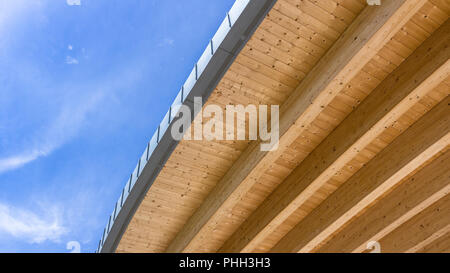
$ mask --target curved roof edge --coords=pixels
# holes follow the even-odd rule
[[[170,129],[181,105],[185,105],[193,109],[193,97],[201,96],[205,102],[237,55],[246,43],[262,20],[277,0],[236,0],[228,13],[191,72],[182,87],[144,151],[135,168],[122,191],[100,239],[96,253],[107,253],[115,251],[128,225],[144,197],[167,160],[179,142],[174,140],[170,133]]]

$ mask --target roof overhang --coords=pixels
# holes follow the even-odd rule
[[[204,103],[247,41],[276,1],[277,0],[237,0],[225,17],[218,30],[199,59],[178,94],[147,146],[136,167],[125,186],[116,204],[102,235],[97,251],[104,253],[114,252],[131,219],[160,171],[178,143],[170,134],[172,124],[176,118],[180,105],[187,105],[193,112],[193,97],[202,97]]]

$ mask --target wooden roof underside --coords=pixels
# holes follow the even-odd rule
[[[224,106],[231,104],[280,104],[280,144],[276,151],[268,152],[260,151],[258,141],[181,141],[154,182],[127,228],[117,248],[117,252],[337,252],[364,252],[368,241],[379,241],[383,252],[450,252],[450,151],[450,105],[449,91],[450,79],[450,2],[443,0],[383,1],[381,6],[367,6],[364,0],[278,0],[226,73],[206,103]]]

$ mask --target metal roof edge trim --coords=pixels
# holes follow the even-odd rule
[[[204,104],[238,54],[277,0],[236,0],[217,31],[211,40],[176,97],[155,133],[149,142],[143,154],[139,159],[136,167],[125,185],[110,217],[97,248],[96,253],[109,253],[115,251],[127,227],[143,199],[169,157],[179,142],[174,140],[170,133],[173,122],[176,118],[180,105],[184,104],[192,109],[194,97],[201,96]]]

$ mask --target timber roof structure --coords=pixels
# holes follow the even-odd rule
[[[145,150],[121,193],[99,243],[98,252],[371,252],[366,245],[374,240],[379,243],[382,252],[450,252],[450,2],[445,0],[382,0],[380,5],[369,5],[363,0],[238,0],[227,15],[188,78]],[[280,105],[279,147],[272,151],[259,150],[260,140],[174,140],[169,133],[181,104],[193,108],[193,96],[202,96],[204,105]]]

